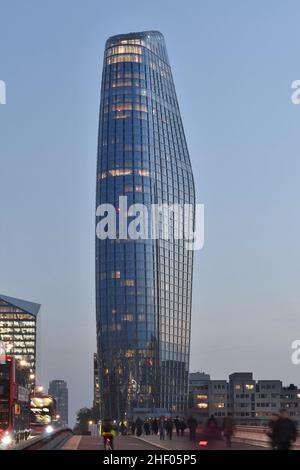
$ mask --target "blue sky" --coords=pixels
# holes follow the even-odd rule
[[[291,103],[291,82],[300,78],[299,55],[299,23],[300,5],[298,1],[263,1],[241,2],[237,0],[140,1],[60,0],[42,1],[0,0],[0,78],[7,84],[7,105],[0,105],[0,194],[1,214],[0,237],[0,293],[42,303],[40,379],[46,384],[51,378],[64,378],[69,382],[72,420],[76,409],[92,402],[92,355],[95,349],[94,276],[94,206],[98,113],[104,43],[108,36],[119,33],[152,29],[159,30],[165,35],[194,171],[198,201],[205,204],[205,248],[195,258],[191,370],[205,370],[215,378],[224,378],[233,371],[253,371],[257,378],[281,378],[285,383],[300,382],[299,369],[290,363],[291,342],[300,337],[300,315],[299,184],[300,166],[299,153],[300,107]]]

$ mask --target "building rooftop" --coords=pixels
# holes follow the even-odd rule
[[[32,315],[37,316],[38,312],[39,312],[41,305],[36,303],[31,302],[20,299],[7,296],[3,295],[0,294],[0,300],[2,300],[13,305],[14,306],[23,310]]]

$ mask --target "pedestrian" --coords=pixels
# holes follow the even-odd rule
[[[234,432],[235,427],[233,419],[230,417],[228,416],[224,418],[223,423],[222,429],[224,437],[225,437],[226,444],[228,448],[231,448],[231,439]]]
[[[160,440],[165,440],[165,421],[163,417],[161,417],[159,421],[158,426]]]
[[[288,413],[286,409],[281,409],[280,412],[279,419],[275,422],[273,430],[273,434],[274,442],[276,449],[281,450],[289,450],[292,442],[295,442],[297,437],[297,430],[294,422],[288,417]]]
[[[123,420],[120,425],[120,431],[122,436],[123,434],[123,436],[127,434],[127,428]]]
[[[179,436],[180,430],[180,423],[179,418],[177,415],[175,419],[174,418],[174,423],[176,431],[177,436]]]
[[[184,436],[184,432],[187,426],[187,425],[184,419],[182,419],[179,423],[179,427],[181,435],[182,436]]]
[[[147,419],[144,423],[144,431],[146,435],[146,436],[150,435],[150,425],[148,420]]]
[[[135,423],[136,422],[132,421],[130,427],[130,428],[132,435],[135,435]]]
[[[143,421],[138,417],[135,423],[136,429],[136,434],[138,437],[142,435],[142,433]]]
[[[195,441],[196,439],[196,438],[197,420],[191,415],[188,420],[187,422],[188,428],[189,426],[190,436],[190,441]]]
[[[167,418],[166,424],[166,428],[167,434],[170,440],[172,440],[173,428],[173,422],[171,418],[169,418],[168,420]]]
[[[152,422],[151,421],[151,426],[152,434],[157,435],[158,433],[158,423],[157,418],[154,418]]]
[[[270,420],[268,424],[268,429],[266,432],[267,435],[270,439],[271,443],[271,447],[274,451],[276,448],[276,443],[274,433],[274,428],[275,424],[279,418],[279,416],[277,413],[273,413]]]

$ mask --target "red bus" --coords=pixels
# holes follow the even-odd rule
[[[56,400],[50,395],[36,395],[31,397],[30,409],[31,413],[30,424],[31,430],[31,434],[35,435],[43,433],[51,433],[54,429],[57,423],[56,406]]]
[[[28,370],[18,366],[13,356],[0,356],[0,443],[5,446],[10,444],[14,441],[19,441],[23,439],[27,439],[30,433],[30,401],[29,374]]]

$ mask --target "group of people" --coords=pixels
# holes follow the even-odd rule
[[[196,441],[196,437],[200,438],[196,434],[198,423],[196,419],[191,415],[187,420],[178,417],[174,418],[161,416],[160,418],[150,418],[143,420],[139,417],[136,420],[129,423],[123,421],[115,425],[115,429],[108,423],[104,424],[103,429],[103,436],[105,441],[107,436],[114,435],[120,433],[123,435],[130,434],[140,437],[143,433],[147,436],[151,435],[158,435],[160,440],[165,440],[165,438],[172,440],[174,430],[177,436],[184,436],[188,427],[190,441]],[[288,450],[297,437],[297,429],[295,424],[288,416],[287,409],[282,409],[279,414],[274,414],[269,424],[267,434],[270,439],[272,449],[284,450]],[[201,437],[208,440],[220,439],[223,437],[226,443],[227,447],[231,447],[231,440],[235,430],[234,420],[229,416],[224,418],[221,426],[212,414],[201,430]]]
[[[160,440],[164,440],[167,436],[172,441],[173,432],[175,429],[177,436],[183,436],[186,428],[189,427],[189,422],[186,423],[184,419],[177,417],[173,419],[169,417],[150,418],[143,421],[139,416],[136,420],[131,422],[129,427],[132,435],[140,436],[144,433],[147,436],[151,434],[154,435],[159,435]]]

